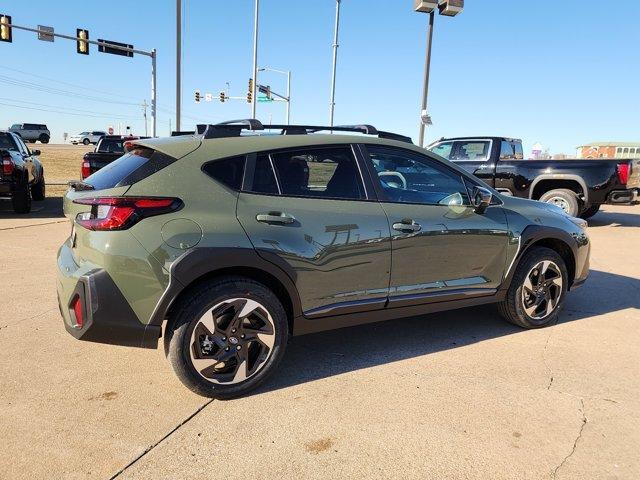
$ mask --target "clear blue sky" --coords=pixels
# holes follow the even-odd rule
[[[541,2],[506,0],[468,0],[463,14],[455,18],[436,17],[429,109],[435,123],[426,138],[465,135],[503,135],[523,138],[527,150],[540,141],[554,152],[574,153],[575,146],[589,141],[612,140],[640,141],[640,61],[637,54],[640,44],[640,6],[638,0]],[[0,42],[0,128],[19,122],[48,123],[55,141],[61,141],[62,133],[104,128],[108,125],[130,124],[138,134],[144,130],[141,107],[134,105],[150,99],[150,60],[146,57],[127,58],[99,53],[94,45],[89,56],[75,54],[75,43],[58,39],[53,43],[40,42],[32,32],[14,31],[12,44]],[[367,123],[416,137],[423,70],[427,15],[412,12],[412,0],[343,0],[337,88],[336,123]],[[184,129],[207,120],[211,122],[250,116],[250,105],[240,101],[194,104],[193,90],[217,94],[230,81],[232,95],[245,95],[252,65],[253,0],[183,0],[185,12],[183,80]],[[50,25],[60,33],[75,33],[76,27],[88,28],[92,39],[102,38],[131,43],[142,49],[158,49],[159,134],[167,135],[175,103],[175,1],[105,1],[68,0],[61,2],[30,0],[26,2],[0,1],[0,13],[12,14],[15,25]],[[296,123],[327,124],[335,1],[331,0],[261,0],[259,64],[293,71],[292,121]],[[284,122],[284,104],[258,104],[258,117],[264,121]],[[284,77],[265,73],[259,80],[283,92]],[[57,113],[11,107],[6,104],[57,111]],[[555,5],[563,5],[563,11],[552,11]]]

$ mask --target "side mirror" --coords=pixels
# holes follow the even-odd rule
[[[473,191],[471,202],[475,208],[475,212],[479,214],[484,213],[491,203],[492,197],[492,193],[487,188],[476,186],[474,186]]]
[[[39,156],[41,153],[41,151],[39,150],[34,150],[30,153],[34,156]]]

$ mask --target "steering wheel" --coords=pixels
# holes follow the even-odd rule
[[[394,171],[383,171],[378,173],[379,179],[387,185],[393,188],[398,188],[402,187],[402,189],[407,190],[408,184],[406,179],[400,172]],[[391,182],[384,179],[383,177],[396,177],[400,179],[401,185],[399,185],[395,182]]]

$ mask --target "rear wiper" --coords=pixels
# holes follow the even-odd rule
[[[86,183],[82,181],[70,181],[68,184],[70,188],[74,189],[76,191],[81,191],[94,190],[94,186],[90,184]]]

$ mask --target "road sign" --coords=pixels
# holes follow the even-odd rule
[[[119,50],[121,49],[112,48],[107,45],[103,45],[103,43],[133,49],[133,45],[112,41],[102,39],[98,39],[98,42],[102,42],[101,43],[98,48],[100,52],[129,57],[133,57],[134,56],[133,52],[129,51]]]
[[[114,134],[114,130],[113,126],[109,126],[108,129],[108,133],[109,135],[113,135]]]
[[[258,102],[261,103],[268,102],[272,102],[274,101],[273,98],[269,98],[265,95],[259,95],[257,98]]]
[[[54,28],[48,26],[38,25],[38,39],[43,41],[54,42],[54,38],[53,34],[54,32]]]
[[[212,94],[210,93],[205,93],[205,101],[207,102],[211,102],[213,98]]]

